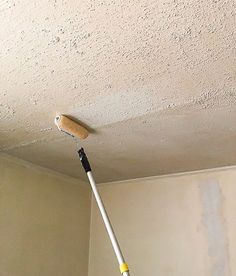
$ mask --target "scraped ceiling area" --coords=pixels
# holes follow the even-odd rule
[[[0,82],[0,147],[3,152],[78,178],[85,179],[76,151],[79,146],[78,142],[59,132],[53,122],[55,115],[61,113],[70,115],[88,125],[92,134],[82,144],[86,149],[98,181],[102,182],[201,169],[236,164],[236,42],[235,1],[208,0],[114,1],[97,1],[32,0],[14,1],[2,0],[0,7],[1,26],[0,31],[0,59],[1,63]]]

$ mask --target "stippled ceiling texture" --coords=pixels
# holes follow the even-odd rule
[[[84,0],[86,1],[32,0],[15,1],[2,0],[0,6],[0,60],[1,64],[0,77],[0,132],[0,150],[9,154],[78,178],[85,179],[76,151],[78,146],[73,139],[59,132],[52,121],[57,113],[68,114],[80,120],[90,127],[92,133],[83,144],[86,149],[98,181],[102,182],[178,172],[236,164],[236,42],[235,1],[208,0],[114,1]]]

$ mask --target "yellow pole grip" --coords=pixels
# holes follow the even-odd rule
[[[120,265],[120,271],[122,275],[124,272],[128,272],[129,271],[128,264],[124,263]]]

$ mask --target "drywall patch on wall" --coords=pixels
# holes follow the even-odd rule
[[[199,189],[202,206],[202,222],[205,229],[206,236],[208,244],[208,250],[209,256],[211,260],[211,276],[230,276],[229,256],[227,234],[224,218],[222,210],[222,204],[223,198],[219,183],[213,180],[211,181],[204,182],[199,185]]]

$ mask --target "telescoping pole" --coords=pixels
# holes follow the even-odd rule
[[[92,174],[90,165],[86,155],[83,148],[82,148],[78,151],[80,159],[84,169],[87,174],[93,193],[99,209],[104,223],[109,237],[113,247],[116,256],[119,264],[120,271],[123,276],[129,276],[129,269],[127,264],[125,261],[122,253],[117,239],[108,216],[104,205],[100,195],[97,189],[95,181]]]

